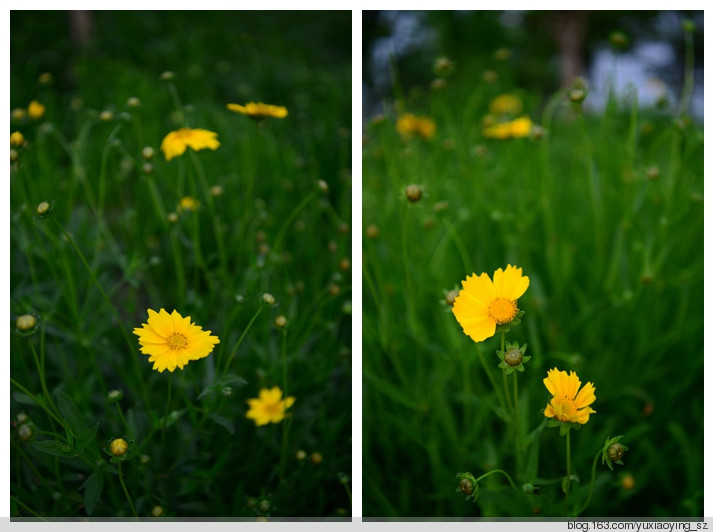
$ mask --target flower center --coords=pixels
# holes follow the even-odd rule
[[[186,347],[188,343],[185,335],[181,333],[173,333],[168,337],[167,342],[168,346],[173,350],[178,350]]]
[[[577,408],[573,400],[566,397],[559,397],[552,400],[552,405],[555,416],[559,420],[565,422],[571,422],[576,418],[577,412]]]
[[[496,298],[490,305],[488,310],[490,319],[491,318],[498,324],[503,324],[511,322],[515,317],[517,315],[518,309],[515,301],[507,300],[509,299]]]

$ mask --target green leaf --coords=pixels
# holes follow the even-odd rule
[[[100,471],[94,471],[87,479],[80,488],[80,489],[84,488],[84,500],[83,502],[87,515],[91,516],[94,510],[94,508],[102,492],[104,480],[103,475]]]
[[[80,427],[84,425],[83,417],[74,403],[64,391],[60,387],[53,392],[57,400],[57,407],[73,433],[76,434],[80,432]]]
[[[40,397],[36,398],[39,399],[36,401],[26,394],[19,392],[14,392],[12,395],[16,402],[22,404],[33,405],[37,405],[42,406],[43,404]]]
[[[230,435],[234,435],[235,431],[234,424],[228,419],[215,413],[210,413],[207,417],[217,424],[223,427],[227,430]]]
[[[75,445],[75,450],[79,453],[89,445],[95,438],[98,430],[99,424],[97,423],[96,425],[82,432],[77,438]]]
[[[42,441],[36,441],[32,443],[33,448],[34,448],[41,452],[52,455],[62,457],[67,457],[67,458],[76,456],[76,454],[71,447],[67,443],[55,440],[44,440]]]

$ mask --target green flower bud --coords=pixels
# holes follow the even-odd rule
[[[279,315],[281,316],[276,317],[274,323],[276,327],[280,329],[284,328],[287,324],[287,320],[285,316]]]
[[[37,206],[36,210],[36,214],[41,217],[45,217],[49,215],[51,213],[52,207],[50,203],[45,201],[43,201]]]
[[[614,462],[620,461],[624,454],[624,450],[623,446],[619,443],[614,443],[609,446],[607,450],[607,454],[608,458]]]
[[[462,492],[468,496],[472,495],[475,491],[475,487],[473,483],[470,479],[464,478],[460,481],[459,487]]]
[[[119,389],[116,389],[112,390],[108,393],[107,398],[110,402],[115,403],[119,401],[123,398],[123,391]]]
[[[22,442],[26,442],[30,440],[33,436],[34,432],[30,424],[22,424],[18,429],[18,437]]]
[[[147,146],[142,149],[142,156],[145,160],[149,160],[153,158],[155,154],[155,150],[150,146]]]
[[[416,184],[412,184],[407,186],[406,191],[406,196],[409,201],[413,203],[417,202],[421,199],[422,195],[422,188]]]
[[[275,299],[273,295],[269,293],[264,293],[262,296],[263,303],[267,306],[272,307],[275,303]]]
[[[164,71],[160,76],[160,80],[163,81],[169,81],[175,78],[175,74],[171,71]]]
[[[504,356],[504,360],[506,364],[512,367],[518,366],[522,362],[523,358],[522,352],[517,347],[512,347],[505,352]]]
[[[127,100],[126,104],[128,107],[135,108],[139,106],[141,102],[140,102],[139,98],[135,97],[131,97]]]

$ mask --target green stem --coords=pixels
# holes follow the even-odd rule
[[[133,434],[129,434],[130,432],[130,428],[126,420],[118,401],[115,404],[118,413],[126,430],[127,436],[134,436]]]
[[[172,385],[172,379],[173,375],[172,372],[169,376],[168,385],[167,399],[162,422],[161,437],[160,449],[159,456],[159,464],[161,464],[163,457],[163,453],[165,441],[166,425],[170,404],[171,399]]]
[[[122,462],[118,462],[118,476],[123,490],[132,511],[134,517],[139,517],[134,506],[123,479],[122,470]]]
[[[39,376],[41,387],[44,395],[48,404],[54,411],[59,417],[61,414],[58,409],[53,400],[49,392],[46,384],[44,366],[44,355],[41,361],[37,354],[36,349],[31,339],[29,342],[31,349],[37,368]],[[64,423],[60,423],[64,426]]]
[[[286,352],[286,344],[287,330],[283,328],[282,331],[282,344],[281,348],[282,370],[283,390],[283,394],[285,397],[288,395],[287,384],[287,375]]]
[[[570,443],[570,430],[567,430],[566,435],[566,474],[567,474],[565,482],[565,516],[568,516],[568,505],[569,493],[571,485],[571,466]]]
[[[18,499],[18,498],[11,495],[10,498],[15,501],[18,505],[22,506],[26,511],[42,521],[49,521],[37,513],[24,503]]]
[[[573,516],[575,517],[582,513],[585,510],[589,503],[593,494],[594,483],[596,474],[596,463],[602,451],[598,451],[595,455],[592,463],[591,474],[591,478],[589,491],[588,496],[584,504],[580,509],[575,512]]]
[[[222,374],[222,378],[225,376],[232,360],[236,354],[247,333],[250,329],[252,325],[255,321],[264,308],[262,303],[244,330],[226,361]]]
[[[56,421],[60,425],[64,427],[65,425],[64,421],[59,417],[41,401],[33,394],[23,386],[21,385],[11,377],[9,382],[14,385],[29,397],[41,408],[46,411],[48,415]]]
[[[516,470],[517,474],[521,474],[523,448],[521,438],[521,432],[519,422],[518,386],[517,376],[517,372],[513,372],[513,382],[514,404],[514,421],[515,439],[516,461]]]
[[[506,404],[501,391],[498,387],[495,380],[490,371],[489,365],[486,362],[483,357],[482,351],[480,348],[479,344],[476,344],[478,353],[479,359],[492,386],[495,391],[501,406],[503,413],[507,412]]]
[[[404,272],[407,289],[405,295],[408,318],[410,327],[413,335],[416,336],[418,330],[416,323],[412,301],[417,297],[413,289],[413,285],[410,273],[409,262],[409,256],[407,250],[408,211],[409,207],[408,204],[405,204],[402,219],[402,253]]]
[[[475,480],[476,483],[489,476],[496,473],[499,473],[505,476],[509,482],[511,486],[517,493],[521,493],[507,472],[503,470],[499,469],[494,469],[482,475]]]

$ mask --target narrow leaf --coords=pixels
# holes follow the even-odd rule
[[[94,471],[83,484],[84,490],[84,505],[87,515],[91,516],[94,510],[94,508],[102,492],[104,480],[101,471]]]

